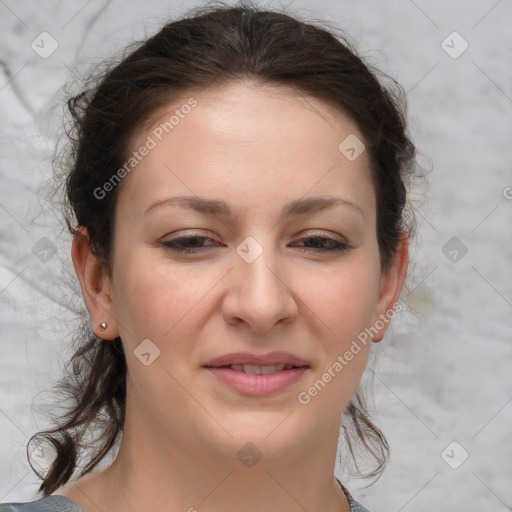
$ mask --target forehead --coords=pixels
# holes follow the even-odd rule
[[[132,140],[130,154],[146,146],[150,148],[125,179],[118,202],[129,203],[131,212],[141,214],[151,202],[176,194],[221,197],[233,205],[248,208],[252,203],[287,202],[308,194],[332,194],[335,189],[343,193],[347,200],[367,202],[366,207],[371,208],[373,190],[367,155],[365,151],[355,160],[349,160],[339,147],[348,138],[355,137],[362,143],[363,137],[354,121],[342,112],[293,88],[285,86],[276,87],[244,82],[236,82],[203,91],[191,91],[155,113],[151,118],[151,123],[140,130]]]

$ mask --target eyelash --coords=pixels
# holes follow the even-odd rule
[[[194,239],[207,240],[215,241],[209,237],[194,235],[195,236],[181,237],[163,243],[164,246],[170,250],[178,253],[189,254],[195,254],[202,252],[202,248],[207,247],[213,247],[211,246],[204,246],[189,248],[184,248],[183,243]],[[328,237],[316,235],[301,239],[300,241],[316,240],[320,240],[323,242],[330,242],[334,247],[320,249],[316,248],[311,248],[309,249],[315,253],[321,253],[344,252],[349,248],[348,244]],[[305,253],[309,251],[301,251]]]

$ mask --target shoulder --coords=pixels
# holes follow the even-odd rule
[[[50,495],[31,502],[16,502],[0,504],[0,512],[85,512],[67,498],[59,495]]]
[[[366,508],[355,500],[337,477],[336,479],[337,481],[340,486],[345,494],[348,500],[350,507],[350,512],[369,512],[367,508]]]
[[[351,495],[349,493],[347,496],[350,506],[350,512],[369,512],[368,509],[353,499]]]

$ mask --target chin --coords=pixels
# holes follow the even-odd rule
[[[215,440],[211,439],[207,440],[219,454],[228,457],[242,458],[246,455],[255,458],[263,457],[267,459],[284,457],[304,449],[314,438],[319,439],[320,432],[315,435],[313,428],[308,428],[307,422],[301,421],[297,413],[288,411],[274,412],[270,413],[241,411],[233,416],[224,414],[221,421],[222,427],[216,430]],[[209,431],[209,436],[213,432]]]

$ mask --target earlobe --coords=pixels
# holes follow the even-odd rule
[[[113,339],[119,336],[115,319],[114,308],[110,279],[107,275],[103,265],[90,249],[88,229],[80,225],[76,230],[72,245],[71,254],[74,267],[80,282],[83,296],[91,318],[93,331],[97,337],[105,339]]]
[[[394,256],[392,266],[381,275],[380,289],[376,315],[374,319],[374,324],[376,332],[373,338],[374,343],[382,340],[391,320],[394,315],[394,309],[399,297],[406,277],[409,261],[409,238],[406,232],[401,232],[401,237]]]

